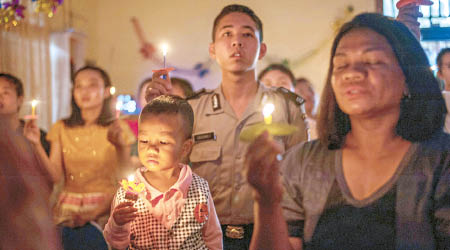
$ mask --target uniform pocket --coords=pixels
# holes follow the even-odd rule
[[[198,163],[218,160],[221,154],[221,146],[214,142],[208,143],[210,142],[204,142],[193,146],[192,153],[191,151],[190,157],[190,161],[193,163]]]

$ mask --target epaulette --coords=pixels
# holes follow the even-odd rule
[[[280,93],[287,99],[293,102],[298,106],[302,105],[305,101],[302,97],[291,91],[283,87],[280,87],[276,89],[276,92]]]
[[[207,90],[204,88],[200,89],[200,90],[195,92],[191,95],[187,97],[186,96],[186,100],[190,100],[199,98],[200,97],[205,94],[208,94],[213,92],[213,90]]]

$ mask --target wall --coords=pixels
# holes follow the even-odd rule
[[[170,0],[166,1],[146,0],[121,1],[117,0],[77,0],[68,2],[72,11],[71,23],[76,30],[84,32],[88,36],[87,54],[86,59],[103,67],[109,72],[119,93],[134,93],[139,82],[151,74],[151,70],[162,66],[142,58],[138,51],[139,43],[129,18],[134,16],[139,19],[149,41],[157,45],[166,42],[170,47],[167,59],[168,63],[184,71],[173,73],[190,79],[196,90],[203,87],[214,88],[220,83],[220,72],[218,66],[213,63],[209,74],[202,78],[192,69],[196,63],[208,61],[208,45],[211,40],[211,32],[213,19],[225,5],[236,2],[244,4],[254,9],[264,23],[264,39],[268,46],[267,56],[260,62],[258,70],[270,63],[288,59],[296,76],[304,76],[311,79],[317,91],[321,91],[328,65],[330,41],[333,35],[333,24],[335,20],[344,16],[346,7],[352,5],[357,13],[376,10],[376,0],[333,0],[311,1],[285,0],[272,1],[252,0],[245,1],[201,0],[192,1],[180,0]],[[318,52],[309,57],[305,56],[318,47]],[[299,59],[304,57],[309,58],[300,64]]]

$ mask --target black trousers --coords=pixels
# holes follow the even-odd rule
[[[232,225],[235,226],[240,226],[244,228],[244,237],[241,239],[236,239],[230,238],[226,236],[226,229],[227,225],[221,225],[223,236],[223,242],[224,250],[248,250],[250,245],[251,240],[253,231],[253,224],[247,224],[245,225]]]

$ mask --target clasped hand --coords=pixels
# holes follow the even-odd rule
[[[247,180],[254,190],[254,197],[256,202],[260,203],[260,205],[272,205],[280,202],[282,197],[283,191],[280,179],[279,166],[279,161],[276,156],[281,152],[281,147],[269,135],[267,131],[266,131],[254,140],[249,147],[245,159],[245,167]]]

